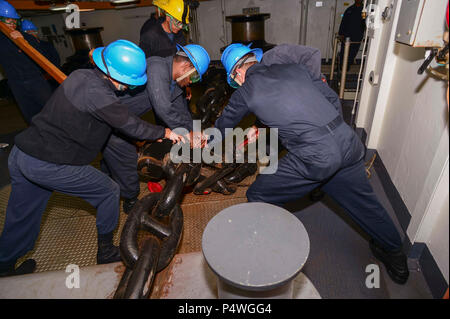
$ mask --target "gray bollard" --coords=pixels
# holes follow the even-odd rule
[[[300,272],[308,257],[310,246],[308,234],[302,223],[290,212],[277,206],[265,203],[243,203],[226,208],[214,217],[205,228],[202,239],[202,249],[206,262],[218,278],[218,298],[223,299],[260,298],[278,298],[289,299],[293,298],[293,280]]]

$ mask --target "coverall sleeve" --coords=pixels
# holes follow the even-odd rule
[[[95,98],[95,94],[91,90],[86,99],[87,103],[86,108],[95,118],[108,124],[113,128],[130,137],[141,140],[151,140],[153,141],[164,137],[165,133],[165,128],[161,126],[151,124],[142,120],[134,114],[129,113],[128,107],[117,100],[111,104],[103,105],[99,105]]]
[[[246,103],[241,94],[240,89],[237,89],[232,95],[227,105],[224,109],[220,117],[215,121],[215,126],[221,133],[223,139],[225,136],[225,128],[233,128],[250,112],[248,107]]]
[[[148,77],[147,90],[150,101],[154,111],[159,118],[171,129],[180,128],[185,128],[191,131],[192,129],[192,118],[187,107],[183,102],[184,97],[181,93],[172,103],[171,98],[170,84],[171,80],[168,73],[161,66],[154,64],[152,68],[148,70]]]
[[[330,103],[334,105],[334,106],[341,116],[343,116],[341,103],[339,97],[335,91],[329,87],[327,83],[323,82],[320,78],[320,80],[314,80],[313,83],[315,86],[324,96]]]
[[[45,56],[45,52],[43,48],[35,37],[25,32],[20,32],[25,40],[27,41],[29,45],[30,45],[40,53]]]
[[[193,123],[192,116],[188,108],[187,100],[186,100],[185,96],[182,92],[172,103],[168,114],[175,113],[171,117],[173,122],[177,122],[177,125],[172,124],[174,129],[180,127],[187,129],[189,131],[193,131]],[[169,126],[171,129],[173,127]]]
[[[134,114],[140,117],[152,109],[145,86],[135,88],[134,92],[128,92],[128,94],[118,97],[121,103],[128,107],[130,113]]]
[[[143,25],[140,31],[140,35],[139,46],[144,52],[146,57],[148,57],[152,55],[152,44],[153,26],[156,22],[157,23],[156,19],[149,18]]]
[[[312,79],[317,79],[321,78],[321,53],[319,49],[314,48],[306,46],[299,45],[285,44],[281,44],[268,51],[264,53],[263,58],[261,62],[264,65],[269,66],[273,64],[297,64],[301,65],[306,68]]]
[[[262,64],[269,66],[273,64],[298,64],[307,70],[314,84],[327,99],[331,103],[332,103],[342,116],[342,107],[338,96],[327,84],[322,81],[321,66],[321,54],[319,49],[300,45],[282,44],[268,51],[263,55]]]
[[[139,46],[144,52],[146,57],[152,56],[151,55],[152,50],[151,45],[151,40],[147,39],[146,34],[147,33],[141,33],[141,37],[140,39]]]

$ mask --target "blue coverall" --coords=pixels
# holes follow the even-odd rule
[[[136,146],[133,141],[118,132],[113,132],[109,138],[102,152],[103,158],[101,161],[101,170],[108,175],[119,185],[121,196],[127,199],[136,198],[140,191],[139,180],[137,172],[137,151]],[[150,110],[151,106],[144,86],[132,91],[136,91],[118,97],[122,104],[126,105],[130,113],[140,117]]]
[[[25,121],[29,124],[33,116],[40,112],[45,104],[53,93],[53,89],[49,82],[44,77],[44,71],[18,47],[9,39],[4,34],[0,33],[0,62],[6,74],[8,80],[8,84],[16,100]],[[40,44],[36,38],[26,33],[22,33],[25,40],[38,51],[45,56],[48,52]]]
[[[125,104],[129,106],[129,111],[136,115],[141,116],[153,108],[155,113],[156,124],[165,125],[172,129],[178,127],[178,122],[173,123],[171,118],[176,117],[178,107],[181,103],[178,95],[172,97],[171,101],[178,105],[174,107],[170,106],[171,102],[166,103],[170,94],[166,96],[169,86],[174,84],[171,82],[172,72],[171,74],[172,67],[165,64],[152,66],[154,62],[148,59],[153,56],[164,57],[172,57],[177,51],[176,44],[185,45],[186,41],[181,31],[176,34],[172,34],[172,39],[164,30],[160,24],[166,19],[162,18],[157,19],[153,13],[152,16],[145,22],[140,31],[140,40],[139,45],[146,55],[148,68],[147,72],[149,80],[147,84],[147,90],[141,91],[137,94],[133,93],[120,97],[121,101]],[[103,151],[103,158],[101,162],[101,167],[102,171],[108,174],[119,184],[121,196],[126,199],[135,199],[139,194],[140,190],[138,173],[137,172],[137,161],[138,157],[134,143],[126,139],[119,135],[113,134],[108,141]],[[161,87],[165,90],[165,94],[150,94]],[[188,107],[185,100],[182,108]],[[152,101],[149,101],[149,95],[153,96]],[[160,99],[163,99],[163,102],[154,103]],[[164,140],[164,145],[170,145]],[[175,89],[177,95],[179,90]]]
[[[39,45],[42,50],[44,56],[53,64],[58,68],[61,68],[61,62],[60,57],[56,49],[51,42],[40,39],[39,40]],[[59,83],[54,79],[49,77],[48,81],[52,87],[53,91],[59,86]]]
[[[6,211],[5,223],[0,239],[0,270],[15,264],[16,260],[32,249],[39,232],[42,215],[52,192],[56,191],[84,199],[97,209],[96,224],[99,235],[109,234],[116,228],[119,215],[119,186],[110,178],[90,165],[105,144],[113,129],[133,138],[155,140],[162,138],[165,132],[164,127],[152,125],[129,113],[128,108],[116,97],[116,88],[99,69],[81,69],[73,72],[58,88],[40,113],[34,117],[30,126],[15,137],[15,143],[8,160],[12,188]]]
[[[260,201],[280,205],[300,198],[318,186],[345,209],[349,214],[370,236],[390,250],[398,249],[402,246],[401,238],[386,210],[382,207],[366,177],[363,159],[365,151],[362,143],[352,129],[343,121],[337,99],[333,105],[333,95],[326,84],[312,77],[315,72],[301,64],[277,64],[281,61],[265,61],[266,55],[260,63],[252,66],[247,70],[244,84],[233,93],[228,104],[215,124],[224,137],[225,128],[234,128],[247,113],[254,113],[260,122],[269,128],[278,128],[279,139],[288,152],[279,162],[277,172],[271,175],[260,174],[247,192],[247,197],[250,202]],[[280,54],[287,59],[288,63],[293,61],[286,52],[290,47],[284,47]],[[280,55],[274,54],[275,58]]]
[[[191,132],[192,128],[192,119],[185,96],[183,91],[172,78],[172,67],[173,57],[159,57],[155,56],[147,59],[147,75],[148,81],[144,91],[142,91],[135,95],[127,95],[120,97],[121,102],[129,107],[129,111],[134,114],[140,116],[147,112],[153,108],[155,117],[159,119],[158,124],[167,126],[171,129],[179,128],[184,128]],[[109,139],[103,151],[102,171],[107,173],[119,184],[122,198],[131,199],[137,197],[140,191],[139,180],[137,169],[137,154],[135,145],[130,141],[117,134],[113,134]],[[169,141],[168,146],[173,145]]]

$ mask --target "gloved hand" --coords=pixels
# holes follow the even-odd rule
[[[193,132],[191,131],[188,136],[190,142],[191,148],[204,148],[208,140],[209,136],[205,134],[202,133],[204,132]]]
[[[14,39],[23,38],[23,35],[18,31],[14,31],[10,33],[10,36]]]
[[[250,129],[248,133],[247,134],[248,144],[252,143],[256,141],[258,137],[258,129],[257,127],[253,125]]]
[[[165,135],[164,137],[171,140],[173,144],[174,143],[179,143],[180,141],[184,143],[185,143],[185,138],[182,136],[177,134],[170,129],[169,128],[165,128]]]

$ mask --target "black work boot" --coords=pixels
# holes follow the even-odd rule
[[[135,198],[128,199],[124,199],[123,204],[123,210],[125,214],[128,214],[132,209],[138,200],[137,197],[133,197]]]
[[[377,243],[372,239],[370,242],[370,248],[375,257],[379,260],[384,264],[389,275],[391,279],[395,282],[399,284],[405,284],[409,276],[409,272],[407,262],[407,257],[401,249],[393,251],[388,251],[383,248]]]
[[[15,262],[10,264],[4,265],[0,265],[0,277],[12,276],[19,275],[29,274],[34,272],[36,268],[36,261],[33,259],[27,259],[19,266],[15,269]]]
[[[119,247],[113,245],[113,232],[106,234],[98,234],[98,243],[97,260],[97,264],[104,264],[121,261],[121,259]]]
[[[247,177],[252,175],[256,173],[257,169],[257,164],[255,163],[243,163],[243,164],[239,166],[236,170],[229,175],[224,178],[224,181],[229,184],[232,183],[236,184],[241,182]]]

